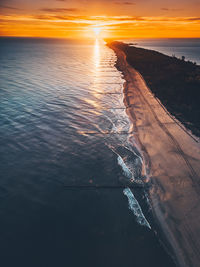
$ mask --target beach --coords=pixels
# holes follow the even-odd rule
[[[123,74],[126,81],[124,85],[124,103],[126,107],[126,111],[132,123],[133,131],[138,144],[141,149],[147,176],[146,182],[151,184],[149,191],[149,199],[153,215],[159,226],[160,237],[167,242],[170,253],[179,267],[199,266],[200,258],[200,229],[199,225],[200,217],[200,208],[199,204],[200,200],[200,148],[199,139],[193,135],[163,107],[159,100],[152,94],[142,76],[131,66],[126,62],[126,54],[113,43],[108,43],[109,47],[114,50],[117,56],[117,67]]]

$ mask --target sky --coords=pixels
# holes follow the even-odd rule
[[[95,35],[93,29],[100,28],[100,34],[102,38],[162,38],[200,37],[200,0],[167,0],[163,1],[155,0],[79,0],[0,0],[0,36],[18,36],[41,37],[87,38],[93,38]]]

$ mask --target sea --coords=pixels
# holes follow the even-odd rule
[[[0,38],[0,245],[1,267],[19,267],[76,267],[80,266],[85,267],[171,267],[175,266],[166,246],[158,234],[156,221],[152,216],[147,191],[143,185],[144,166],[141,152],[135,141],[135,137],[123,101],[123,75],[115,68],[116,56],[101,40],[77,40],[30,38]],[[166,45],[163,40],[143,40],[140,44],[137,39],[139,45],[163,52],[184,55],[190,60],[199,61],[199,44],[199,40],[194,41],[195,45],[191,46],[191,40],[181,43],[168,40]]]

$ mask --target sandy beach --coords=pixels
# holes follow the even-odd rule
[[[200,146],[199,139],[186,130],[175,118],[171,116],[158,100],[152,94],[141,75],[132,67],[127,63],[125,53],[116,47],[112,42],[107,45],[114,50],[117,56],[117,67],[123,74],[126,81],[124,85],[124,102],[129,117],[132,122],[133,130],[143,154],[143,158],[148,177],[152,185],[150,188],[149,195],[153,214],[160,227],[160,236],[164,236],[170,248],[172,255],[178,266],[185,267],[191,266],[195,267],[199,266],[200,258],[200,160]]]

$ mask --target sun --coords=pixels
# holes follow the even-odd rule
[[[93,27],[93,31],[95,35],[95,37],[98,37],[99,36],[101,32],[101,28],[99,27]]]

